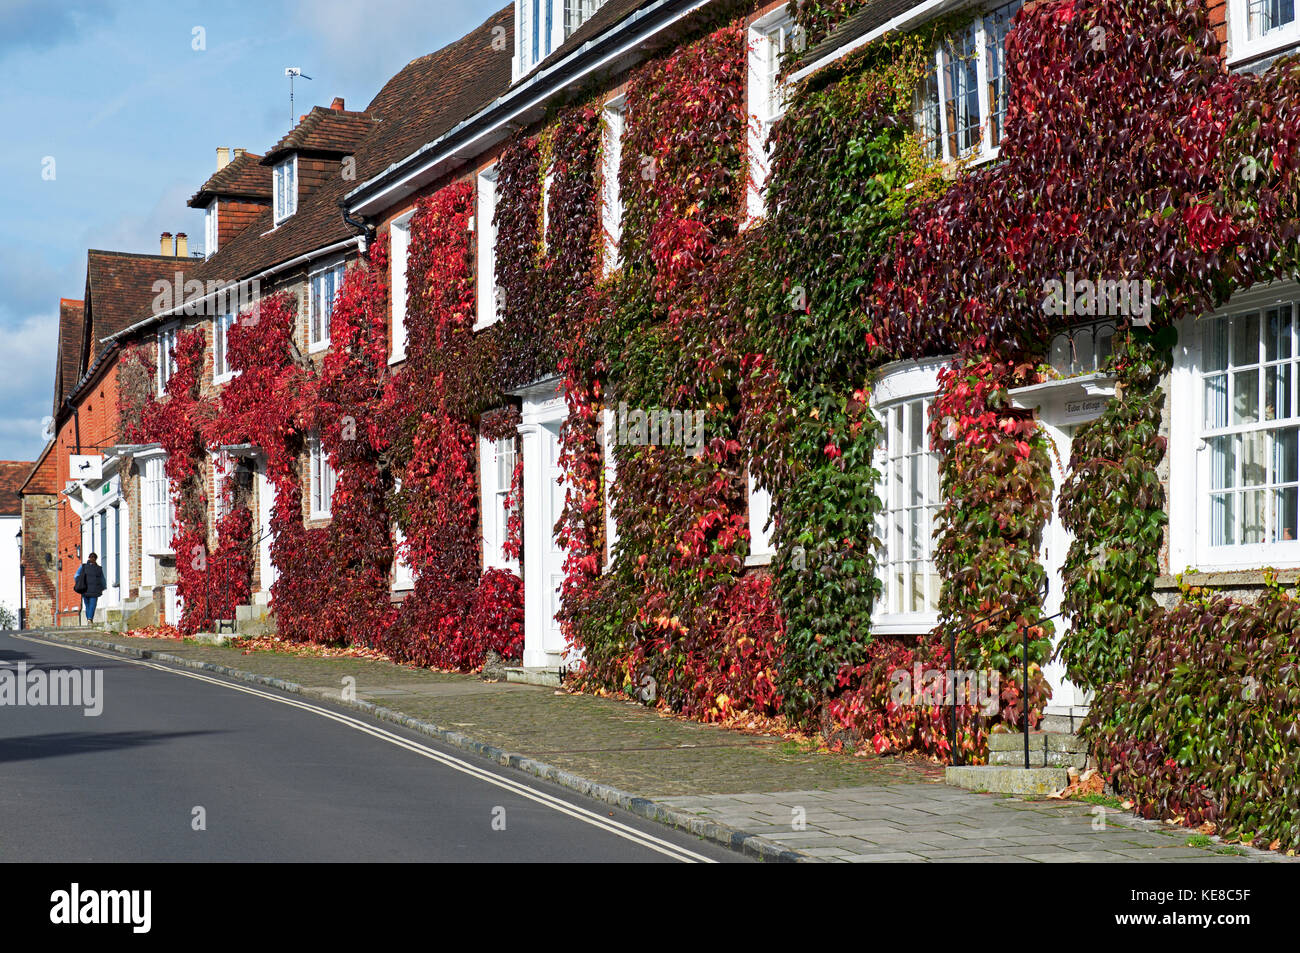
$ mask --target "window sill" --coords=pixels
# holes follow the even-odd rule
[[[887,635],[920,636],[929,634],[939,623],[938,612],[932,613],[919,613],[907,615],[896,615],[882,616],[873,620],[871,627],[872,634]]]
[[[768,566],[773,562],[774,552],[764,552],[762,553],[752,553],[745,558],[744,565],[747,567],[757,567]]]
[[[1191,586],[1214,588],[1249,587],[1262,587],[1265,583],[1263,569],[1217,569],[1189,571],[1181,574],[1183,584]],[[1284,585],[1293,585],[1300,581],[1300,568],[1277,569],[1277,581]],[[1178,575],[1166,574],[1158,577],[1155,582],[1155,589],[1165,591],[1176,591],[1179,587]]]
[[[308,354],[317,354],[328,350],[331,342],[327,339],[323,341],[308,345]]]
[[[1296,29],[1274,39],[1265,39],[1243,44],[1244,50],[1227,58],[1225,65],[1230,71],[1242,66],[1246,66],[1270,57],[1293,51],[1300,46],[1300,29]]]
[[[405,361],[407,356],[405,352],[398,354],[390,354],[387,362],[390,367]]]

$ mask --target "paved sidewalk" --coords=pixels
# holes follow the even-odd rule
[[[1287,859],[1245,848],[1245,857],[1221,853],[1223,846],[1188,847],[1194,832],[1079,802],[1029,801],[969,792],[944,785],[940,766],[897,758],[820,753],[777,737],[739,732],[663,716],[630,700],[596,697],[356,659],[324,659],[167,640],[145,640],[92,632],[46,632],[33,635],[171,657],[189,666],[220,666],[233,676],[281,680],[303,694],[359,706],[392,720],[408,719],[456,744],[675,825],[759,855],[778,859],[953,862],[1134,861],[1234,862]],[[345,678],[355,679],[355,703],[344,700]]]
[[[880,786],[741,795],[715,795],[664,798],[661,802],[684,812],[756,834],[806,855],[826,861],[1002,863],[1007,862],[1277,862],[1287,859],[1253,850],[1246,856],[1216,852],[1226,849],[1216,843],[1213,849],[1186,846],[1193,833],[1181,827],[1146,821],[1119,810],[1073,801],[1029,800],[969,792],[944,785],[903,783]]]

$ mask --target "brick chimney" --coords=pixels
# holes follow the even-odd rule
[[[344,111],[345,107],[344,102],[345,102],[343,97],[334,97],[330,107],[331,110],[340,111]]]
[[[219,171],[226,167],[230,161],[230,151],[228,147],[217,147],[216,151],[217,155],[217,163],[216,170]]]
[[[168,232],[162,232],[160,239],[160,255],[166,257],[174,257],[174,251],[172,239],[172,233]]]
[[[237,159],[245,154],[246,149],[241,147],[235,147],[233,150],[233,158]]]
[[[189,258],[187,238],[187,234],[182,232],[175,235],[175,256],[182,258]]]

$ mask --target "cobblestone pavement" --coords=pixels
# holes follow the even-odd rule
[[[54,635],[72,640],[86,637],[298,683],[319,697],[341,699],[345,677],[355,678],[356,697],[688,814],[725,825],[816,859],[859,861],[1045,862],[1136,861],[1228,862],[1287,859],[1248,850],[1246,856],[1223,855],[1221,845],[1187,847],[1193,832],[1080,802],[1030,801],[964,791],[942,784],[942,768],[927,762],[821,753],[777,737],[739,732],[663,716],[630,700],[604,698],[356,659],[323,659],[167,640],[149,640],[81,632]],[[1094,830],[1098,810],[1104,810],[1105,827]],[[803,829],[793,826],[801,808]]]
[[[346,675],[355,678],[356,697],[469,736],[479,741],[645,797],[843,787],[942,777],[942,768],[925,762],[821,754],[775,736],[737,732],[661,715],[634,701],[570,693],[529,685],[483,681],[474,676],[438,672],[367,660],[304,658],[264,650],[245,655],[241,650],[179,641],[125,638],[111,634],[79,633],[76,637],[87,637],[296,682],[323,697],[340,699]]]

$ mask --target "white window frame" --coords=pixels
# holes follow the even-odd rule
[[[157,392],[160,397],[165,395],[168,382],[177,369],[177,364],[175,354],[177,337],[180,330],[180,322],[173,322],[160,328],[157,334],[156,363]]]
[[[218,250],[219,242],[218,199],[214,198],[208,205],[205,210],[205,258],[210,257]]]
[[[237,372],[230,366],[229,351],[229,332],[238,319],[237,309],[232,309],[217,316],[213,323],[213,384],[222,384],[237,376]]]
[[[566,38],[564,0],[515,0],[516,43],[512,63],[512,77],[515,81],[533,70],[563,44]]]
[[[1211,473],[1212,455],[1209,440],[1212,436],[1271,430],[1279,426],[1276,420],[1206,431],[1206,389],[1202,340],[1204,321],[1190,318],[1182,322],[1170,384],[1169,459],[1169,572],[1178,573],[1191,568],[1203,572],[1226,572],[1270,568],[1285,569],[1300,568],[1300,540],[1213,546],[1211,527]],[[1284,304],[1292,305],[1294,320],[1300,319],[1300,286],[1293,282],[1274,282],[1254,287],[1237,295],[1207,317],[1239,318],[1258,311],[1263,322],[1267,309]],[[1284,419],[1300,423],[1300,410],[1297,406],[1300,373],[1292,360],[1292,417]],[[1300,331],[1292,331],[1294,348]]]
[[[788,89],[779,76],[781,54],[792,45],[796,47],[802,43],[802,34],[794,21],[790,5],[786,4],[756,20],[748,28],[748,54],[747,85],[749,112],[748,148],[750,159],[750,180],[747,192],[747,206],[751,220],[761,218],[765,211],[765,190],[770,173],[771,149],[768,141],[772,128],[786,111]]]
[[[409,561],[401,554],[406,542],[406,538],[400,526],[394,523],[393,528],[393,542],[394,550],[392,591],[406,591],[413,590],[415,586],[415,577],[414,570]],[[402,482],[399,476],[395,481],[395,490],[400,494],[402,487]]]
[[[619,269],[622,263],[620,250],[624,209],[619,178],[623,138],[626,122],[626,95],[620,95],[607,102],[603,110],[604,124],[602,166],[602,226],[605,249],[605,273],[609,274]]]
[[[405,359],[408,340],[407,318],[408,294],[407,270],[409,261],[410,239],[410,224],[416,210],[412,209],[394,220],[391,227],[390,252],[391,287],[391,337],[389,363],[394,364]]]
[[[483,570],[504,569],[519,573],[518,561],[507,557],[503,550],[508,534],[508,514],[505,508],[505,501],[511,489],[510,478],[520,459],[517,440],[513,437],[495,441],[479,436],[480,460],[480,508],[482,528]],[[506,462],[510,468],[510,473],[501,473],[503,448],[508,455]]]
[[[549,254],[548,236],[550,219],[549,205],[554,183],[553,165],[546,172],[543,177],[541,195],[541,245],[543,256]]]
[[[1227,15],[1229,38],[1229,54],[1227,62],[1230,67],[1245,60],[1261,58],[1270,54],[1277,53],[1300,45],[1300,3],[1296,4],[1295,15],[1291,21],[1257,36],[1251,36],[1250,16],[1251,7],[1266,4],[1268,0],[1254,3],[1250,0],[1228,0]]]
[[[319,266],[309,273],[307,288],[307,333],[309,353],[316,353],[327,349],[330,345],[330,323],[345,276],[346,264],[345,260],[340,258]],[[327,277],[332,275],[334,283],[333,296],[327,311],[320,316],[320,335],[314,335],[313,326],[317,317],[316,311],[319,301],[323,301],[324,294],[317,295],[317,282],[323,283]]]
[[[946,37],[936,46],[932,62],[938,106],[937,130],[940,154],[935,160],[950,163],[965,161],[977,164],[995,160],[1000,154],[1001,136],[995,143],[992,131],[992,106],[989,93],[990,68],[988,27],[993,14],[997,14],[1014,4],[1015,0],[988,5],[964,30],[973,31],[976,56],[976,82],[978,97],[980,143],[973,149],[953,151],[952,134],[947,107],[951,92],[946,51],[949,41],[957,36]],[[918,124],[922,106],[919,100],[913,111],[914,124]],[[1003,82],[1006,78],[1005,59],[1003,65]],[[951,101],[957,102],[954,94]]]
[[[477,312],[474,331],[481,330],[495,323],[500,317],[498,305],[500,292],[496,277],[496,251],[497,231],[494,221],[497,202],[497,188],[498,168],[495,164],[477,175],[475,224],[476,228],[477,266]]]
[[[142,540],[146,555],[168,555],[172,553],[172,539],[174,534],[175,508],[171,493],[170,484],[165,472],[166,453],[158,452],[140,458],[142,497]]]
[[[575,32],[603,6],[606,0],[563,0],[560,4],[563,34],[563,39],[566,40]]]
[[[273,217],[274,225],[278,226],[296,213],[298,202],[298,157],[296,153],[273,167]]]
[[[330,461],[328,453],[321,443],[318,434],[313,433],[308,439],[309,473],[309,508],[311,520],[332,518],[332,498],[336,489],[337,475]]]
[[[877,534],[882,541],[878,570],[884,589],[873,613],[872,631],[883,634],[918,634],[930,631],[939,621],[937,597],[933,609],[921,611],[898,611],[890,608],[893,581],[890,525],[895,510],[891,506],[891,458],[898,456],[891,445],[890,412],[906,404],[908,414],[916,413],[917,403],[928,409],[938,388],[938,372],[951,358],[923,360],[899,362],[882,368],[871,398],[872,409],[883,425],[883,439],[876,456],[876,465],[883,480],[879,489],[884,504],[878,517]],[[922,478],[930,482],[921,497],[923,506],[935,508],[936,517],[942,502],[937,473],[938,454],[929,448],[928,413],[922,419],[921,439],[924,453],[931,461]],[[930,581],[939,577],[933,561],[935,540],[931,534],[925,541],[928,557],[923,588],[928,600],[930,592]],[[906,555],[901,555],[898,562],[910,561]]]

